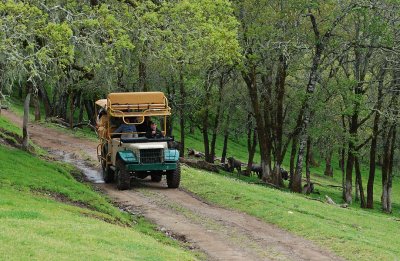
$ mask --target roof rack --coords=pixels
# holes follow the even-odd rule
[[[167,116],[171,115],[171,109],[168,105],[168,101],[163,92],[126,92],[122,93],[110,93],[107,98],[107,109],[110,116],[115,117],[133,117],[156,116]]]

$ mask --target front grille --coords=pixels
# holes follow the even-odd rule
[[[163,149],[143,149],[145,150],[140,150],[140,162],[143,163],[161,163],[163,159]]]

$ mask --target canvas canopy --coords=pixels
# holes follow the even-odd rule
[[[106,108],[107,103],[107,99],[102,99],[98,100],[94,103],[97,105],[101,107]]]
[[[163,92],[128,92],[124,93],[110,93],[107,98],[107,110],[110,116],[117,117],[133,117],[156,116],[167,116],[171,114],[171,109],[168,105],[168,101]]]

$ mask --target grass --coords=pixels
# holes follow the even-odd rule
[[[36,122],[42,124],[47,127],[59,130],[70,133],[71,134],[75,137],[88,139],[93,141],[97,141],[98,139],[96,133],[93,132],[92,129],[87,126],[84,126],[81,128],[70,129],[53,123],[46,122],[44,118],[45,113],[44,110],[43,105],[41,108],[41,120]],[[9,110],[13,111],[15,113],[22,118],[23,114],[24,114],[23,107],[23,102],[15,98],[11,98],[7,104],[9,106]],[[29,121],[32,122],[34,121],[34,108],[31,107],[29,111]],[[19,130],[17,133],[22,131]]]
[[[381,170],[377,167],[374,190],[374,203],[375,209],[371,210],[360,209],[359,202],[353,202],[349,209],[345,209],[308,199],[303,195],[291,193],[287,188],[282,191],[252,184],[257,181],[257,177],[243,177],[237,178],[236,174],[227,173],[213,174],[184,167],[183,172],[182,184],[186,189],[215,204],[245,212],[313,241],[322,246],[330,249],[339,255],[351,260],[397,260],[400,255],[400,238],[396,236],[400,226],[400,184],[399,177],[394,177],[392,195],[393,214],[389,215],[381,212],[380,196],[382,191],[381,180]],[[331,187],[331,185],[340,186],[342,178],[338,164],[334,165],[334,178],[323,176],[325,166],[321,164],[311,168],[311,178],[319,194],[313,194],[307,197],[325,201],[325,194],[338,203],[342,203],[342,192],[340,188]],[[245,138],[236,140],[230,139],[228,145],[228,156],[232,155],[243,162],[247,161],[247,147]],[[196,130],[195,134],[187,134],[185,139],[186,147],[204,151],[201,133]],[[364,187],[366,191],[369,167],[365,163],[361,168]],[[221,155],[222,143],[222,137],[219,136],[217,142],[217,155]],[[289,157],[288,154],[283,163],[285,167],[289,167]],[[255,153],[255,162],[260,158],[259,152]],[[338,162],[338,158],[333,157],[333,162]]]
[[[20,145],[22,141],[22,133],[21,129],[16,126],[11,122],[7,119],[3,117],[0,117],[0,138],[6,140],[10,143],[17,144],[15,145]],[[34,151],[37,155],[43,156],[47,154],[47,151],[44,150],[40,147],[33,143],[33,142],[29,141],[29,144]]]
[[[242,181],[235,179],[236,175],[224,172],[220,174],[214,174],[183,167],[182,186],[208,201],[225,207],[242,211],[309,239],[320,245],[330,249],[339,255],[351,260],[396,260],[400,254],[399,246],[400,240],[396,233],[399,228],[400,206],[400,192],[398,188],[400,184],[397,176],[393,182],[393,215],[381,214],[379,201],[381,191],[380,178],[380,169],[377,170],[374,193],[375,203],[375,210],[365,210],[360,208],[358,203],[353,203],[348,210],[308,199],[303,195],[291,193],[287,190],[281,191],[249,183],[257,181],[256,177],[240,177]],[[324,166],[311,168],[312,178],[316,189],[320,194],[314,194],[310,197],[324,199],[326,194],[336,202],[341,203],[341,190],[328,185],[341,185],[341,174],[338,166],[334,166],[334,178],[323,176]],[[230,140],[228,146],[228,156],[234,156],[246,163],[247,159],[246,139]],[[200,151],[204,151],[201,134],[196,131],[193,135],[187,134],[185,141],[187,148],[193,148]],[[366,185],[368,170],[367,166],[361,166],[364,186]],[[217,138],[217,155],[221,155],[222,145],[222,137]],[[284,161],[284,166],[288,166],[288,156]],[[256,151],[255,160],[259,159],[259,153]],[[174,134],[179,134],[179,130],[175,130]],[[337,158],[332,160],[337,163]],[[179,140],[179,135],[175,138]]]
[[[322,246],[330,249],[339,255],[350,260],[395,260],[400,254],[400,239],[397,235],[399,227],[398,219],[375,211],[369,211],[352,208],[346,209],[307,199],[299,195],[251,184],[228,177],[184,167],[183,168],[182,186],[208,201],[231,209],[235,209],[269,222],[303,237],[310,239]]]
[[[26,152],[13,148],[6,147],[0,144],[0,260],[133,260],[194,260],[198,259],[198,254],[183,249],[181,243],[166,237],[163,233],[157,231],[154,225],[142,218],[130,215],[113,206],[105,197],[93,190],[90,186],[76,181],[71,174],[78,175],[72,166],[55,162],[49,162]],[[18,129],[0,116],[0,127],[9,131],[17,131]]]

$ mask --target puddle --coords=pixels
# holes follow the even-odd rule
[[[89,181],[97,184],[104,183],[104,181],[101,173],[97,170],[91,167],[87,166],[84,161],[80,160],[74,153],[67,153],[60,151],[51,151],[52,154],[60,157],[62,161],[69,163],[73,165],[82,172]]]

